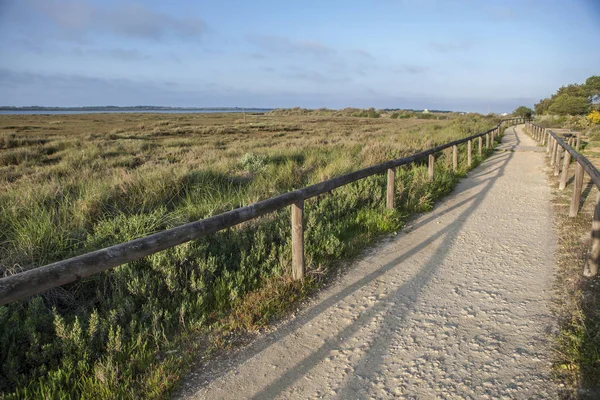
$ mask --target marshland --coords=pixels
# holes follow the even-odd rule
[[[494,127],[500,119],[475,114],[395,112],[368,110],[315,110],[291,109],[259,114],[132,114],[0,115],[0,273],[5,276],[204,218],[371,165],[404,156]],[[99,398],[136,397],[159,398],[169,393],[194,360],[232,346],[237,335],[259,331],[325,283],[334,270],[382,235],[398,231],[410,215],[430,210],[436,200],[450,192],[466,168],[466,151],[460,148],[460,170],[453,173],[451,152],[437,156],[435,180],[429,182],[426,165],[415,165],[398,169],[395,210],[385,210],[385,176],[372,176],[306,202],[305,249],[308,279],[301,283],[290,279],[291,246],[288,208],[272,214],[162,252],[29,299],[0,308],[1,375],[0,391],[9,397],[89,396]],[[482,161],[476,151],[473,166]]]

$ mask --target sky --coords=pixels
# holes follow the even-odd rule
[[[154,105],[196,107],[328,107],[423,108],[483,112],[509,112],[520,105],[531,106],[563,85],[584,81],[587,77],[600,74],[600,0],[344,0],[262,1],[214,0],[129,1],[101,0],[0,0],[0,105],[29,106]]]

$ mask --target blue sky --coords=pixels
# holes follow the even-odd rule
[[[523,104],[531,106],[565,84],[584,81],[588,76],[600,74],[600,0],[393,0],[249,1],[227,0],[214,1],[14,0],[0,0],[0,105],[38,105],[61,106],[102,105],[235,106],[246,107],[333,107],[420,108],[504,112]]]

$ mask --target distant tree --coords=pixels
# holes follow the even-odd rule
[[[584,85],[585,94],[590,102],[591,103],[600,103],[600,76],[592,76],[587,79]]]
[[[538,115],[542,115],[547,113],[549,108],[552,104],[552,100],[549,98],[544,98],[546,99],[541,99],[539,103],[535,104],[534,109],[535,107],[535,113]]]
[[[531,118],[533,111],[532,109],[525,106],[520,106],[514,110],[512,114],[519,117],[524,118]]]
[[[555,95],[557,97],[563,95],[567,95],[575,97],[584,97],[586,96],[585,89],[585,85],[573,84],[568,84],[570,85],[560,87],[557,91]]]
[[[585,97],[573,96],[566,94],[556,95],[549,108],[548,111],[554,114],[563,115],[578,115],[587,113],[589,106],[588,99]]]
[[[543,99],[535,105],[535,111],[537,115],[549,114],[572,115],[580,115],[594,109],[600,110],[600,76],[590,76],[583,84],[570,84],[559,88],[553,95],[548,98]]]

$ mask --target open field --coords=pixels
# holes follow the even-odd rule
[[[15,273],[202,218],[389,159],[396,158],[490,128],[499,121],[474,115],[443,116],[450,119],[372,118],[271,113],[266,115],[212,114],[121,114],[0,116],[0,275]],[[0,308],[0,376],[0,391],[20,398],[85,394],[91,397],[160,397],[168,393],[189,364],[194,350],[225,346],[228,332],[259,329],[319,285],[336,261],[353,256],[380,235],[398,230],[408,214],[430,210],[434,201],[451,190],[464,170],[466,151],[460,151],[462,169],[457,175],[451,171],[451,157],[438,157],[434,182],[428,182],[426,165],[419,165],[397,171],[397,210],[385,211],[385,176],[367,178],[306,203],[306,254],[309,277],[303,285],[288,279],[290,255],[289,209],[181,246],[31,299]],[[213,338],[211,344],[193,339],[198,335]],[[480,161],[475,150],[474,166]]]

